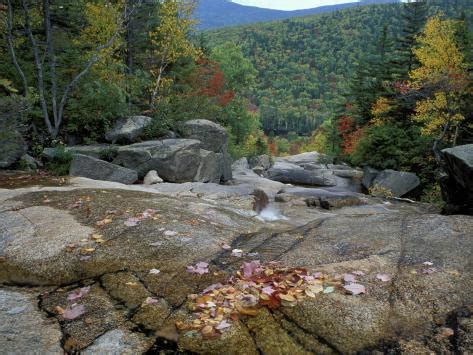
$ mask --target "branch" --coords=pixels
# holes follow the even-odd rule
[[[22,0],[22,5],[24,13],[25,23],[25,29],[32,45],[32,49],[34,57],[35,67],[37,74],[37,82],[40,101],[41,106],[45,122],[48,129],[48,132],[54,136],[54,131],[49,118],[48,110],[44,94],[44,88],[43,69],[39,55],[37,44],[32,32],[30,24],[29,13],[28,7],[25,0]]]
[[[49,0],[43,0],[44,22],[45,31],[46,37],[46,50],[48,54],[49,64],[50,70],[51,92],[52,107],[54,122],[54,127],[57,135],[57,133],[60,124],[57,113],[57,87],[56,64],[56,59],[54,50],[54,46],[52,38],[52,34],[50,14],[49,7]]]
[[[115,41],[120,33],[123,27],[123,25],[142,3],[142,0],[139,0],[137,4],[128,12],[126,5],[125,7],[123,20],[117,19],[117,27],[114,33],[110,39],[104,44],[96,48],[95,53],[89,60],[86,64],[82,71],[77,74],[73,79],[66,87],[62,96],[61,101],[59,107],[58,116],[59,124],[61,123],[64,110],[70,92],[81,79],[81,78],[85,76],[91,68],[98,60],[102,51],[112,46]]]
[[[8,45],[12,61],[21,79],[23,87],[23,96],[27,96],[28,92],[28,88],[27,81],[26,77],[22,69],[17,60],[14,46],[13,35],[13,12],[11,2],[10,0],[7,0],[8,13],[7,16],[7,33]]]

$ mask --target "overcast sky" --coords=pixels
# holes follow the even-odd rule
[[[356,2],[356,0],[232,0],[233,2],[238,3],[243,5],[256,6],[266,8],[285,10],[291,10],[312,8],[320,6],[338,4],[350,2]]]

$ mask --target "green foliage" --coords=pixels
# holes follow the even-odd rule
[[[379,126],[373,126],[369,128],[365,137],[359,142],[357,150],[351,157],[351,162],[355,165],[369,165],[381,169],[410,170],[421,162],[427,158],[431,145],[431,140],[420,135],[420,129],[414,126],[408,128],[393,124],[387,124]]]
[[[98,79],[93,81],[84,81],[71,98],[65,114],[65,129],[67,133],[88,138],[92,141],[100,140],[103,136],[106,130],[118,119],[125,116],[129,113],[126,101],[126,94],[122,88],[112,83]]]
[[[111,147],[104,148],[104,149],[100,151],[99,155],[99,159],[104,160],[110,162],[112,162],[115,157],[116,157],[118,152],[118,148],[116,147],[111,146]]]
[[[53,174],[57,176],[64,176],[69,174],[70,166],[73,156],[71,152],[67,150],[65,146],[61,145],[56,147],[53,155],[54,158],[47,162],[45,166],[47,170],[48,170]]]
[[[263,127],[266,132],[274,131],[277,135],[285,135],[291,131],[307,135],[316,129],[329,118],[338,116],[340,109],[354,91],[359,97],[358,102],[362,107],[359,116],[365,121],[369,120],[369,110],[377,95],[373,90],[379,90],[394,65],[390,61],[395,59],[392,52],[395,48],[400,66],[404,66],[405,62],[401,60],[407,50],[412,55],[410,44],[403,48],[393,43],[395,39],[408,31],[413,35],[422,27],[422,19],[407,20],[402,8],[420,7],[412,4],[402,4],[359,6],[329,13],[285,20],[216,30],[207,32],[207,37],[211,45],[218,46],[231,42],[242,48],[243,53],[250,58],[258,72],[255,85],[249,88],[248,97],[260,110]],[[467,18],[473,14],[473,2],[429,1],[429,15],[441,9],[449,16],[459,15],[460,11],[464,11]],[[357,69],[361,72],[359,76],[360,84],[351,88],[350,79],[356,75]],[[403,68],[405,74],[410,70]]]

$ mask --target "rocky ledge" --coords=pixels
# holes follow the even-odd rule
[[[344,183],[322,188],[301,188],[270,180],[254,172],[245,160],[234,163],[232,186],[191,182],[181,184],[131,185],[72,177],[67,186],[36,186],[0,190],[0,348],[7,353],[156,353],[255,354],[388,352],[393,353],[468,353],[473,351],[472,287],[473,216],[440,216],[425,205],[365,196],[354,191],[351,178],[337,176]],[[254,211],[260,189],[265,191],[269,205]],[[271,165],[263,157],[256,164],[261,164],[265,175]],[[294,160],[285,163],[298,165],[314,163]],[[324,166],[334,171],[349,171],[342,167]],[[306,170],[321,168],[306,165]]]

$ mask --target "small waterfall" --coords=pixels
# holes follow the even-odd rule
[[[261,210],[257,218],[261,220],[266,222],[270,222],[282,220],[288,220],[288,218],[281,213],[274,205],[270,204],[268,204],[265,208]]]

